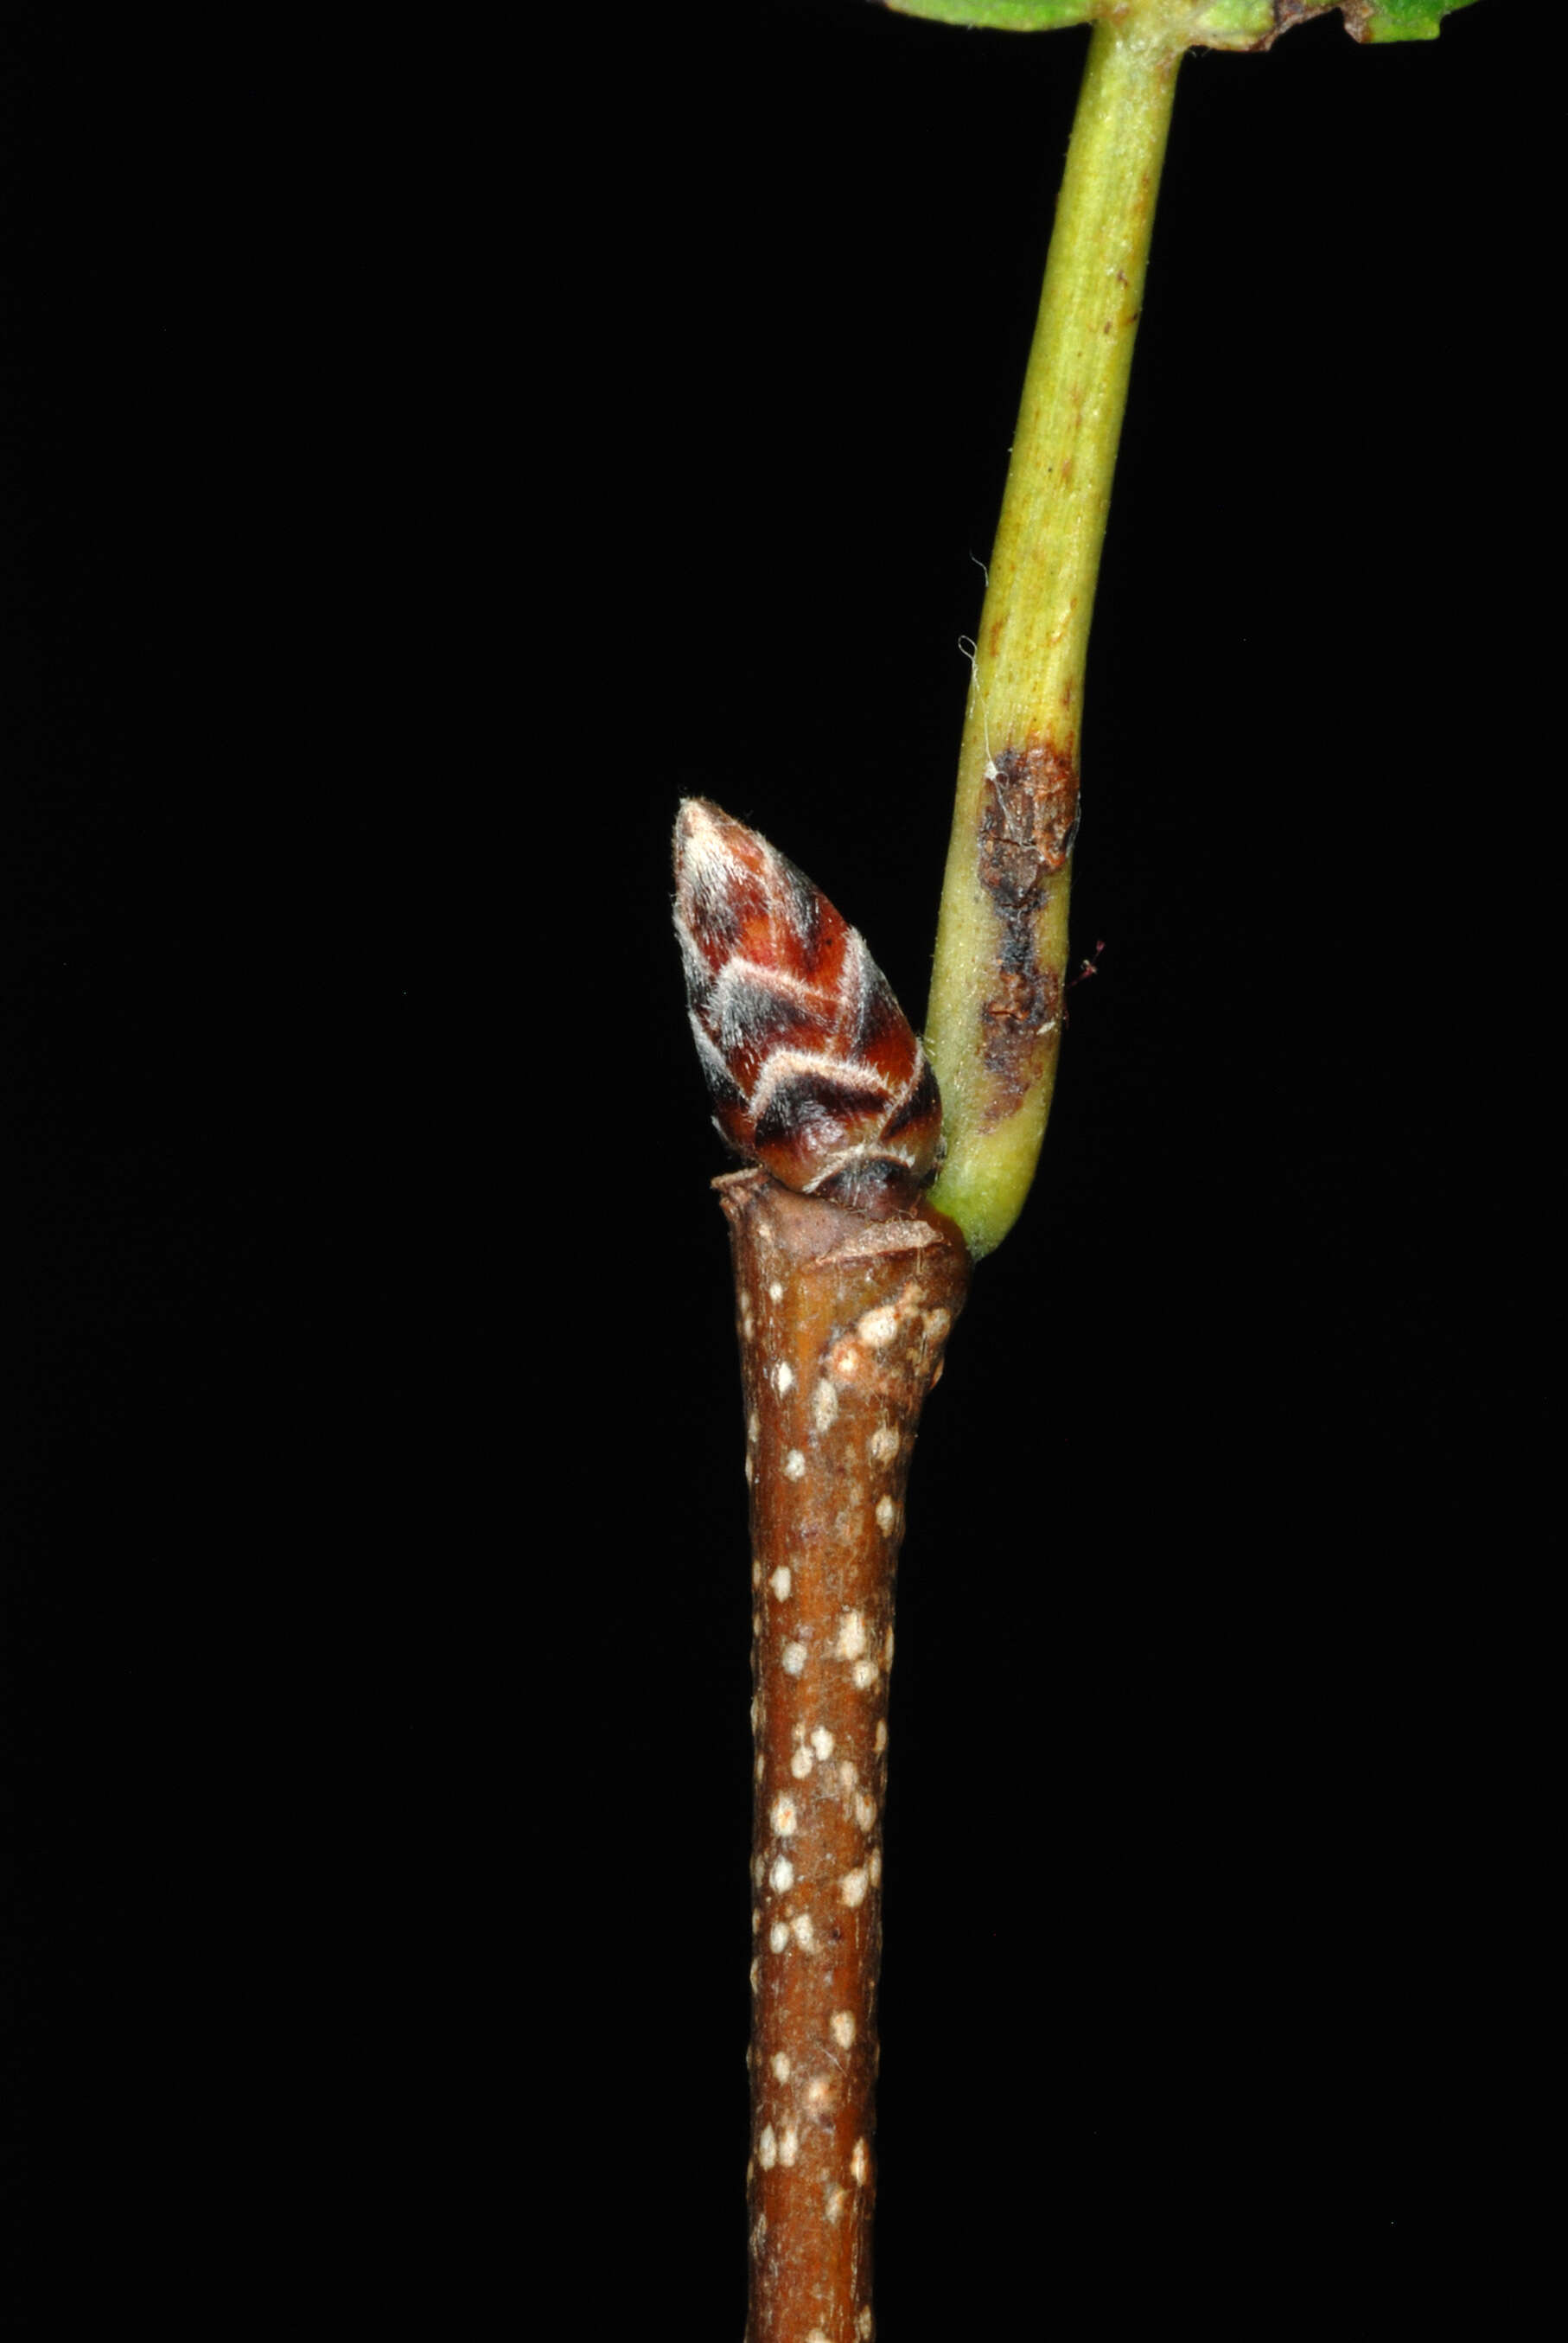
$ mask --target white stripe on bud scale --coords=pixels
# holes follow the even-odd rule
[[[676,925],[685,970],[691,1025],[721,1134],[738,1154],[761,1164],[784,1185],[880,1220],[907,1212],[933,1173],[940,1151],[940,1102],[936,1080],[922,1049],[859,935],[796,866],[759,835],[707,800],[685,799],[675,829]]]

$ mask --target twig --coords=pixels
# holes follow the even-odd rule
[[[969,1285],[970,1262],[955,1226],[927,1209],[880,1223],[785,1190],[759,1169],[719,1182],[735,1264],[751,1503],[755,1774],[752,1858],[751,2146],[748,2174],[751,2343],[846,2343],[870,2336],[877,1986],[881,1946],[882,1815],[888,1769],[887,1692],[894,1649],[894,1580],[916,1425]]]

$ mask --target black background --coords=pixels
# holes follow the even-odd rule
[[[98,2286],[214,2333],[246,2307],[459,2317],[501,2285],[527,2317],[566,2267],[577,2334],[658,2313],[704,2337],[742,2325],[749,1764],[744,1483],[713,1140],[668,939],[668,833],[678,795],[698,790],[765,830],[861,925],[907,1007],[922,1002],[967,667],[1085,36],[974,36],[830,0],[777,0],[480,36],[430,17],[324,31],[310,18],[3,16],[5,921],[7,1725],[17,1854],[8,1965],[14,2298],[61,2318]],[[1328,21],[1258,56],[1184,65],[1091,655],[1073,920],[1086,954],[1037,1193],[977,1289],[927,1423],[902,1568],[888,1846],[879,2331],[891,2343],[1065,2312],[1088,2332],[1153,2300],[1293,2300],[1294,2270],[1362,2255],[1394,2291],[1436,2257],[1457,2114],[1494,2056],[1465,1951],[1506,1870],[1490,1780],[1529,1773],[1538,1718],[1519,1680],[1548,1416],[1542,1261],[1553,661],[1544,637],[1543,261],[1524,160],[1538,126],[1503,6],[1487,0],[1424,46],[1359,51]]]

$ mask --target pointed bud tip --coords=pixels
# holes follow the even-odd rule
[[[675,861],[678,879],[687,860],[709,860],[720,848],[725,830],[739,828],[716,806],[705,799],[692,797],[680,799],[674,831]]]

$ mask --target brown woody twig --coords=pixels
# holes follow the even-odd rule
[[[753,2018],[750,2041],[751,2139],[748,2174],[751,2343],[860,2343],[873,2332],[870,2289],[882,1849],[895,1576],[909,1470],[921,1404],[940,1375],[946,1336],[968,1293],[970,1258],[955,1225],[918,1203],[906,1217],[879,1222],[789,1191],[756,1169],[718,1182],[731,1232],[746,1413],[754,1598]]]

